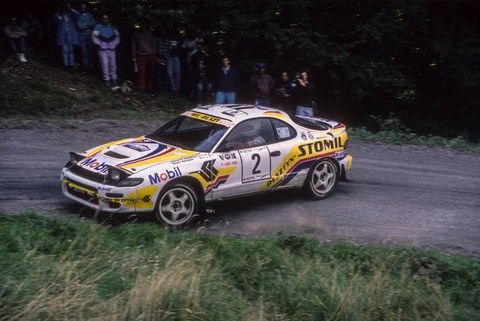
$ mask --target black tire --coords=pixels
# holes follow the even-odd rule
[[[158,198],[154,212],[157,219],[161,222],[174,227],[180,227],[185,226],[192,222],[198,215],[200,211],[202,202],[198,194],[190,184],[183,182],[177,182],[168,185],[163,189]]]
[[[339,177],[338,172],[338,168],[336,164],[331,159],[325,158],[319,161],[312,166],[308,174],[304,184],[304,188],[311,197],[315,199],[322,199],[328,197],[334,189]]]

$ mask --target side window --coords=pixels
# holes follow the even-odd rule
[[[235,149],[242,149],[261,146],[273,143],[276,141],[276,137],[269,119],[265,118],[257,118],[244,121],[237,125],[232,130],[222,143],[218,150],[223,151]]]
[[[296,132],[294,128],[288,124],[280,120],[271,118],[273,119],[271,119],[273,125],[277,141],[282,141],[291,139],[295,137],[296,136]]]

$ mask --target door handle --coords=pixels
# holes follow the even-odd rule
[[[270,156],[275,157],[280,156],[281,155],[280,151],[272,151],[274,152],[270,152]]]

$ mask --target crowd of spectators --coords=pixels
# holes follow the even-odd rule
[[[179,95],[182,90],[189,97],[193,98],[198,106],[211,103],[224,104],[232,104],[237,102],[241,76],[238,69],[233,66],[229,56],[223,56],[220,60],[212,58],[202,36],[193,30],[181,38],[176,34],[163,29],[153,31],[146,23],[140,23],[132,33],[124,37],[110,20],[108,15],[104,14],[97,19],[90,13],[86,4],[81,4],[78,9],[72,8],[67,2],[58,7],[53,16],[56,29],[56,44],[61,55],[61,61],[65,69],[69,70],[80,64],[82,69],[89,72],[95,70],[94,53],[98,54],[98,63],[104,83],[114,91],[121,89],[117,71],[117,46],[128,37],[131,42],[131,61],[121,61],[122,65],[130,64],[136,76],[136,90],[154,94],[174,93]],[[275,80],[269,73],[266,63],[260,62],[255,65],[255,72],[249,79],[251,95],[250,101],[243,102],[270,107],[273,99],[276,107],[305,116],[313,116],[314,83],[309,79],[308,69],[301,71],[291,78],[288,71],[281,72],[279,79]],[[21,63],[28,63],[26,53],[33,53],[41,46],[45,31],[32,13],[28,12],[19,24],[16,17],[11,17],[3,30],[11,51]]]

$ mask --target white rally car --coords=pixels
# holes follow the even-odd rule
[[[308,194],[319,199],[329,195],[339,179],[343,178],[352,165],[352,158],[347,153],[348,137],[344,124],[324,119],[292,116],[276,109],[257,106],[236,104],[232,105],[208,105],[191,110],[168,122],[149,135],[119,140],[93,148],[81,153],[70,153],[70,160],[62,170],[61,177],[63,193],[68,197],[98,211],[115,213],[136,212],[153,212],[160,221],[175,226],[187,224],[201,211],[205,202],[231,197],[290,187],[303,187]]]

